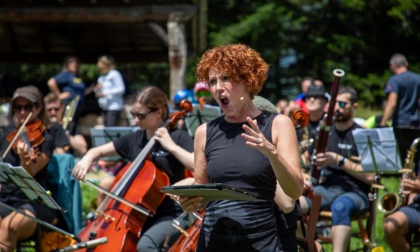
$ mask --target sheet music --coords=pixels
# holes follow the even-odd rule
[[[363,129],[358,128],[352,132],[360,158],[361,158],[361,164],[364,172],[376,172],[373,161],[371,152],[368,145],[368,136],[372,143],[372,147],[373,155],[379,172],[398,172],[399,169],[401,169],[401,162],[397,151],[397,147],[393,130],[390,126],[389,128]]]
[[[61,210],[61,207],[50,197],[42,186],[29,174],[27,172],[24,168],[20,166],[14,167],[8,163],[0,162],[0,168],[16,185],[18,187],[24,192],[28,199],[32,201],[36,201],[39,196],[46,205],[53,209]]]

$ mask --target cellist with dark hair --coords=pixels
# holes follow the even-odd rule
[[[168,175],[171,184],[172,184],[184,179],[184,171],[186,167],[192,170],[194,161],[193,153],[193,139],[184,131],[175,129],[169,131],[163,126],[169,115],[168,104],[166,95],[159,89],[155,87],[146,87],[136,92],[132,99],[133,109],[131,112],[136,122],[142,129],[119,138],[114,141],[98,147],[90,149],[87,153],[76,165],[73,172],[73,176],[77,179],[83,179],[88,171],[92,162],[102,157],[119,155],[123,158],[133,161],[147,144],[149,140],[153,137],[158,143],[151,153],[151,160],[156,166],[160,170]],[[176,202],[172,201],[169,197],[165,197],[163,201],[159,206],[154,217],[148,219],[142,228],[140,240],[137,245],[137,251],[160,251],[166,238],[169,228],[171,231],[169,241],[174,242],[180,234],[178,230],[170,227],[173,219],[177,217],[182,213],[182,209]],[[181,221],[181,227],[185,229],[188,225],[187,221]]]

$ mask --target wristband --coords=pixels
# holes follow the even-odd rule
[[[338,162],[338,166],[341,168],[342,165],[344,164],[346,157],[344,157]]]

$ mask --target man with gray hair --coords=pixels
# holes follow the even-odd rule
[[[388,94],[387,104],[384,113],[380,126],[385,126],[387,121],[392,118],[393,126],[414,127],[419,127],[420,118],[418,110],[418,100],[420,97],[420,75],[407,70],[408,63],[404,55],[398,53],[393,55],[390,60],[390,70],[395,74],[390,77],[384,90],[386,94]]]

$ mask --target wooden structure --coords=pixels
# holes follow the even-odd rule
[[[191,56],[206,50],[207,0],[0,0],[0,63],[61,63],[67,54],[77,54],[83,63],[96,63],[98,57],[103,54],[112,54],[118,63],[129,62],[163,62],[168,61],[167,23],[171,15],[176,15],[185,30],[185,40],[188,47],[186,55]]]

